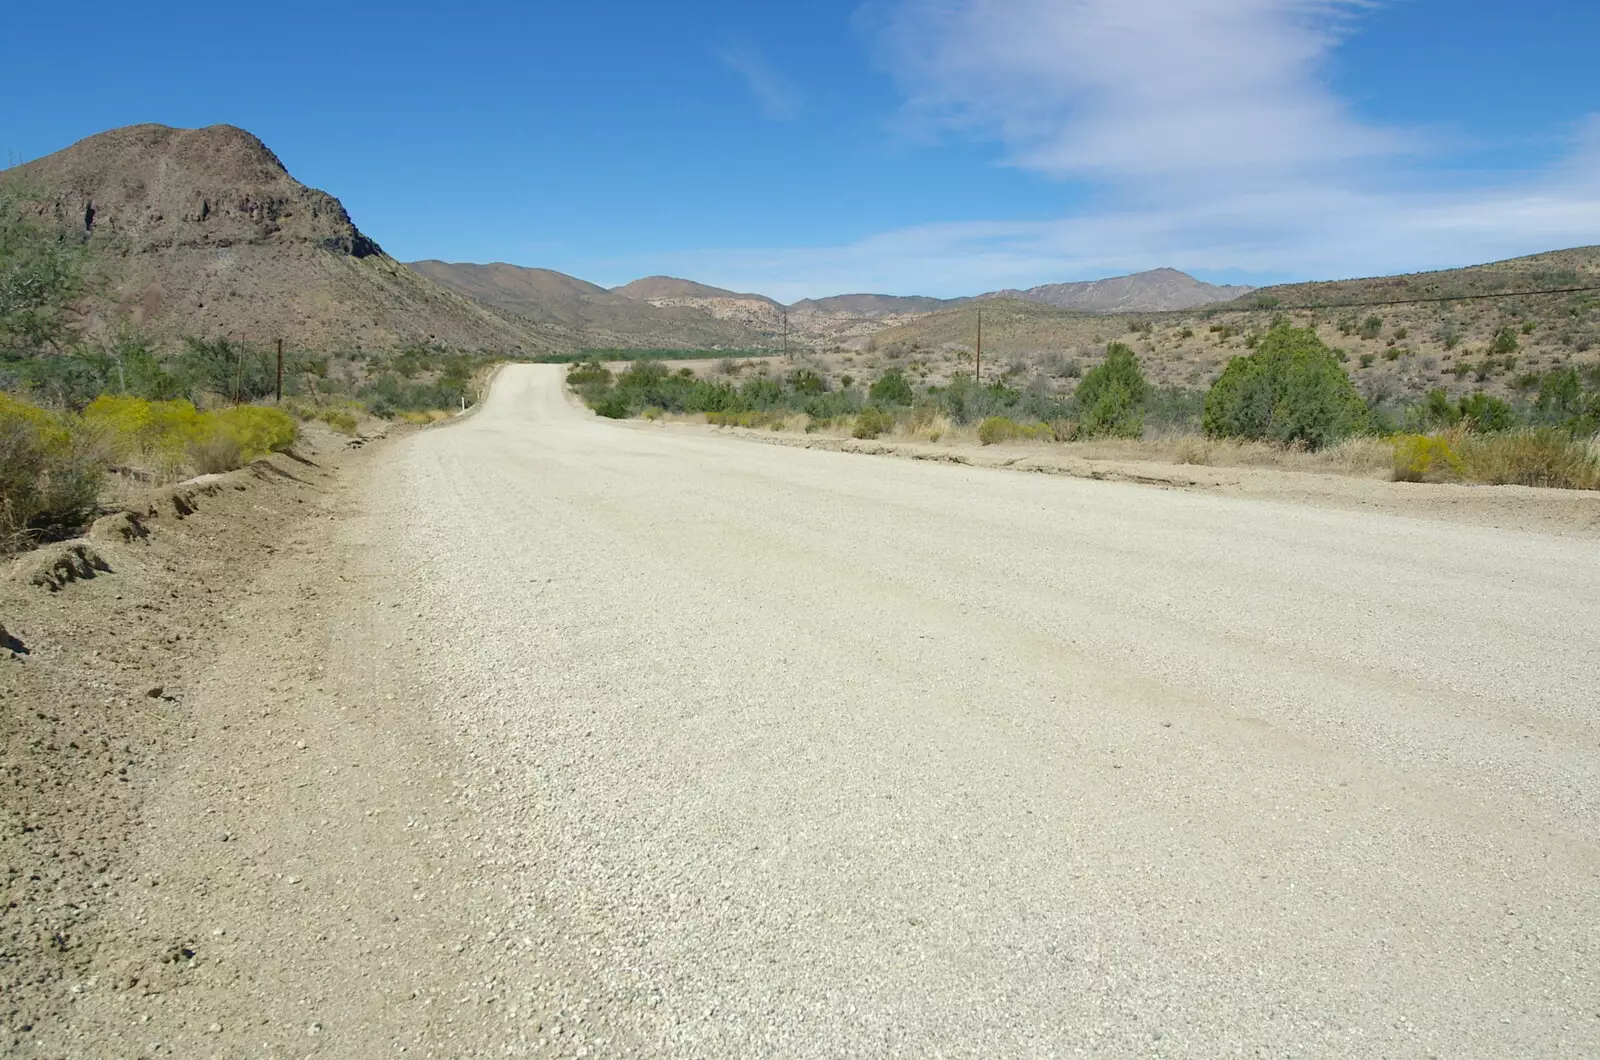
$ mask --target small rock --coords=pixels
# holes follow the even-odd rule
[[[145,693],[146,697],[153,699],[161,698],[164,694],[164,687],[159,685],[149,688]]]
[[[222,1031],[222,1027],[219,1023],[213,1022],[208,1026],[208,1031],[213,1034],[219,1033]]]

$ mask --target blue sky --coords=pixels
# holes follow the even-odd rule
[[[788,299],[857,290],[947,295],[1109,275],[1170,264],[1211,280],[1254,282],[1373,274],[1466,264],[1600,240],[1600,80],[1592,66],[1600,4],[1559,0],[893,0],[780,3],[334,3],[271,6],[86,2],[64,16],[43,4],[20,5],[3,29],[12,102],[0,116],[0,147],[11,159],[33,159],[105,128],[149,120],[182,127],[227,122],[259,134],[299,179],[339,195],[360,226],[398,257],[507,262],[562,270],[607,285],[666,272]]]

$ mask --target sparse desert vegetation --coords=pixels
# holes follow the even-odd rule
[[[1092,459],[1145,459],[1180,463],[1278,467],[1371,476],[1387,473],[1402,481],[1457,481],[1595,488],[1589,469],[1600,424],[1600,369],[1569,366],[1524,378],[1505,398],[1479,389],[1456,397],[1440,386],[1404,403],[1363,396],[1340,351],[1311,329],[1279,317],[1265,332],[1253,336],[1207,387],[1152,385],[1144,373],[1147,359],[1122,340],[1108,343],[1105,350],[1050,355],[1033,364],[1012,358],[989,383],[976,383],[960,350],[942,362],[926,349],[887,350],[875,373],[859,361],[818,357],[740,362],[726,359],[709,370],[642,360],[613,370],[593,359],[573,365],[568,384],[599,414],[612,418],[682,416],[719,426],[956,444],[1067,444]]]

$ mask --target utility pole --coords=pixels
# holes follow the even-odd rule
[[[241,333],[239,340],[238,354],[236,372],[236,382],[234,394],[234,405],[242,404],[243,385],[242,387],[245,352],[244,337]]]
[[[276,340],[276,403],[281,406],[283,394],[283,371],[284,367],[283,352],[283,341],[281,337]]]
[[[981,384],[982,329],[982,310],[980,305],[977,309],[977,332],[975,362],[975,383]]]
[[[787,306],[782,309],[782,332],[783,356],[786,361],[789,355],[788,342]]]

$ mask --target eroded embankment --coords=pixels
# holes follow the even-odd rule
[[[1375,477],[1273,468],[1164,463],[1152,460],[1092,459],[1039,446],[955,445],[882,439],[862,440],[821,435],[799,435],[737,427],[715,427],[691,424],[639,421],[614,421],[635,429],[708,433],[766,444],[987,468],[1216,493],[1220,495],[1447,521],[1477,526],[1600,538],[1600,492],[1505,485],[1394,482]]]
[[[95,524],[85,537],[23,554],[0,568],[0,871],[0,1039],[6,1049],[31,1052],[39,1041],[60,1037],[108,935],[104,912],[109,902],[149,883],[126,869],[138,849],[141,809],[178,749],[190,738],[189,685],[225,631],[227,611],[271,559],[292,527],[319,512],[339,479],[338,456],[312,459],[279,455],[231,473],[155,490]],[[171,947],[151,955],[156,963],[182,963],[187,942],[174,938]]]

